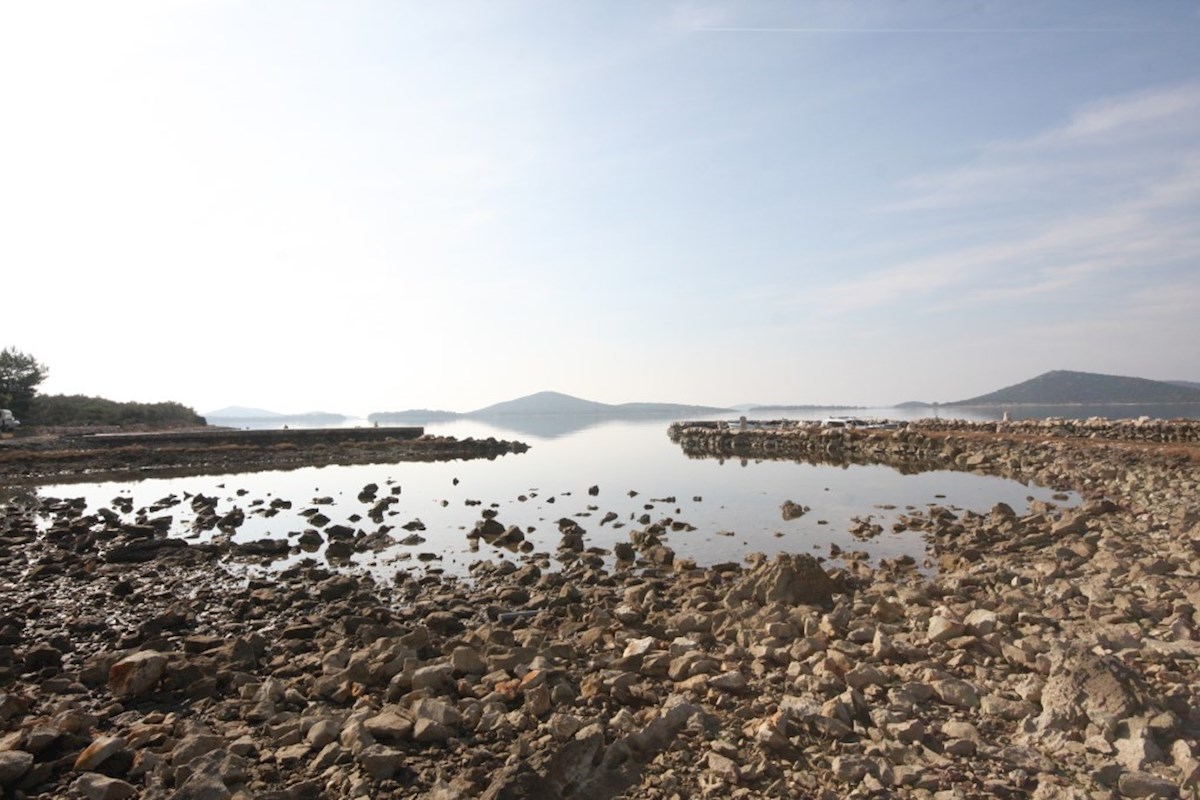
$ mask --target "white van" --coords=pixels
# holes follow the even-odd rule
[[[10,410],[6,409],[0,409],[0,432],[3,432],[15,430],[21,423],[15,418]]]

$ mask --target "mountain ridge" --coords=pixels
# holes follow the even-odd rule
[[[1193,388],[1174,382],[1158,381],[1142,378],[1063,370],[1052,370],[1025,381],[982,395],[945,404],[951,406],[1038,405],[1102,405],[1180,403],[1200,402],[1200,388]]]

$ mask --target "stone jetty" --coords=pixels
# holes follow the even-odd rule
[[[96,481],[121,477],[167,477],[294,469],[307,466],[396,463],[406,461],[438,461],[454,459],[490,458],[527,451],[527,444],[491,438],[481,439],[426,435],[421,427],[346,428],[243,430],[212,428],[131,433],[61,434],[20,437],[0,442],[0,485],[35,485],[40,482]]]

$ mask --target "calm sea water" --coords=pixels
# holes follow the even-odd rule
[[[461,575],[475,558],[514,559],[519,555],[480,542],[474,553],[467,535],[485,508],[494,508],[499,523],[521,526],[538,552],[554,553],[560,538],[556,521],[567,516],[584,528],[586,545],[609,549],[641,525],[635,520],[647,513],[654,522],[668,517],[694,526],[696,530],[671,533],[665,540],[680,557],[692,557],[702,564],[741,560],[747,553],[788,551],[827,554],[831,545],[867,551],[875,558],[909,554],[923,561],[925,544],[917,534],[891,532],[891,522],[907,509],[936,504],[985,512],[996,502],[1006,502],[1021,513],[1032,499],[1051,500],[1051,491],[1002,479],[944,471],[905,476],[885,466],[832,467],[775,461],[690,459],[667,437],[667,420],[592,421],[583,426],[545,420],[510,421],[510,428],[473,421],[426,425],[428,433],[468,437],[519,438],[532,446],[528,452],[490,460],[319,467],[228,475],[42,486],[41,496],[86,498],[91,509],[110,505],[115,497],[131,497],[136,510],[169,496],[201,493],[219,498],[218,514],[241,507],[247,518],[233,539],[240,541],[293,535],[312,526],[298,513],[326,496],[335,502],[318,507],[332,521],[372,533],[380,527],[365,516],[371,505],[356,498],[366,483],[379,483],[381,498],[399,486],[399,501],[384,520],[397,540],[409,534],[401,525],[419,519],[426,542],[355,556],[355,563],[386,576],[398,569],[439,569]],[[884,526],[885,534],[864,543],[848,533],[854,517],[870,517]],[[175,530],[187,532],[193,515],[187,502],[158,513],[175,515]],[[293,501],[292,509],[269,518],[255,512],[276,497]],[[811,507],[801,519],[783,521],[780,506],[788,500]],[[617,514],[615,522],[600,524],[608,511]],[[435,554],[438,560],[419,562],[420,553]],[[856,409],[855,416],[875,416],[875,411]]]

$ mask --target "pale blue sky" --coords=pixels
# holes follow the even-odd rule
[[[34,354],[52,369],[44,390],[148,401],[175,399],[204,410],[230,404],[354,413],[413,407],[468,409],[548,388],[603,401],[870,403],[962,399],[1057,368],[1200,381],[1200,4],[1178,0],[789,2],[146,2],[0,2],[0,270],[5,275],[0,342]]]

